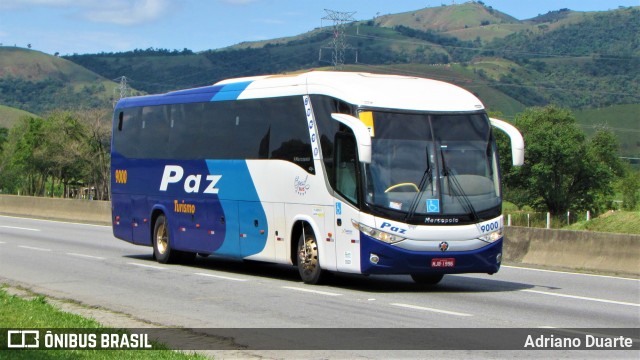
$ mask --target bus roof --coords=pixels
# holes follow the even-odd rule
[[[288,75],[257,76],[225,80],[206,87],[176,91],[160,95],[154,95],[123,99],[118,103],[118,107],[144,106],[188,102],[235,100],[309,94],[318,94],[331,96],[355,105],[376,108],[428,111],[477,111],[485,108],[480,100],[468,91],[446,82],[416,77],[355,72],[311,71],[303,73]]]

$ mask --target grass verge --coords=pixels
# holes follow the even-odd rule
[[[611,211],[589,221],[582,221],[563,228],[569,230],[582,230],[602,232],[622,233],[627,234],[640,234],[640,212],[636,211],[631,212],[629,211]]]
[[[96,321],[77,315],[61,311],[48,303],[45,297],[39,296],[29,300],[13,295],[8,294],[4,289],[0,289],[0,329],[58,329],[62,328],[79,329],[100,329],[104,332],[122,332],[121,329],[106,328]],[[6,334],[0,334],[0,358],[15,359],[124,359],[169,359],[173,360],[198,359],[208,359],[198,354],[184,354],[169,349],[164,345],[152,341],[154,350],[114,350],[80,349],[69,350],[47,349],[39,350],[7,349]]]

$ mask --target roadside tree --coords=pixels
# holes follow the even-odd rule
[[[613,193],[613,184],[616,176],[622,174],[622,166],[617,156],[618,140],[608,131],[599,131],[591,140],[587,140],[585,134],[578,126],[575,118],[570,110],[552,106],[528,108],[516,116],[515,125],[523,134],[525,141],[525,164],[521,167],[510,167],[503,163],[506,183],[511,195],[518,197],[516,203],[525,203],[539,210],[560,214],[569,210],[580,211],[589,210],[599,212],[609,207]]]

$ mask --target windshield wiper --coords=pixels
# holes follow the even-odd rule
[[[425,170],[418,186],[418,191],[415,197],[413,198],[409,208],[409,211],[405,217],[404,221],[406,222],[409,218],[413,217],[417,209],[421,195],[426,184],[432,184],[432,170],[429,153],[429,146],[427,143],[426,150],[427,167]]]
[[[442,175],[447,177],[447,181],[449,190],[452,194],[460,203],[464,210],[471,214],[474,221],[479,221],[479,217],[473,205],[466,194],[463,189],[452,170],[448,168],[445,162],[445,158],[444,153],[441,146],[440,150],[442,166]]]

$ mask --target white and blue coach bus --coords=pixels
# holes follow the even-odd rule
[[[514,165],[522,164],[524,143],[520,134],[512,125],[488,117],[481,102],[473,94],[453,85],[423,78],[363,73],[313,71],[294,75],[263,76],[226,80],[210,86],[155,95],[120,99],[114,113],[111,162],[113,232],[117,238],[139,245],[152,246],[155,259],[163,264],[209,254],[242,259],[296,265],[304,283],[316,284],[327,271],[366,274],[409,274],[416,282],[438,283],[446,273],[496,273],[501,265],[503,230],[500,175],[492,124],[510,135]]]

